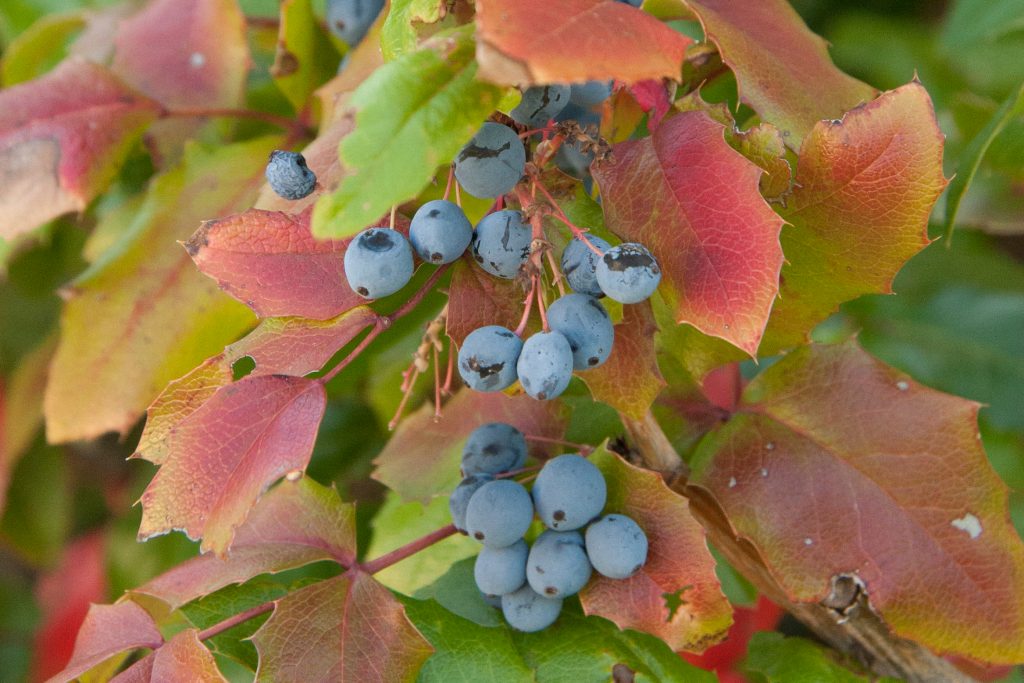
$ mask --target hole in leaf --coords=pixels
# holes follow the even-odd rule
[[[665,602],[666,607],[668,611],[666,622],[671,622],[674,618],[679,608],[688,603],[682,597],[683,593],[693,586],[687,585],[672,593],[663,593],[662,596]]]
[[[255,368],[255,362],[253,358],[249,356],[243,356],[233,363],[232,370],[233,381],[237,381],[249,375]]]

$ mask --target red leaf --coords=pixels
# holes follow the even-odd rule
[[[985,457],[977,430],[977,404],[914,384],[905,375],[870,358],[852,342],[837,346],[813,346],[796,349],[749,384],[738,414],[704,440],[695,457],[691,483],[712,492],[740,536],[751,540],[791,600],[816,603],[829,593],[832,577],[851,574],[861,581],[871,604],[897,633],[939,651],[962,654],[997,664],[1024,660],[1024,545],[1008,521],[1008,491]]]
[[[320,370],[339,350],[377,320],[377,314],[367,306],[359,306],[334,318],[324,321],[293,317],[264,319],[254,330],[241,340],[225,348],[226,362],[233,364],[243,357],[250,357],[255,363],[253,374],[280,374],[300,376]]]
[[[74,57],[64,62],[43,78],[0,90],[0,238],[9,240],[45,222],[70,211],[82,211],[112,180],[133,142],[158,115],[159,105],[131,90],[101,66]]]
[[[691,39],[671,29],[647,14],[621,3],[608,0],[565,0],[555,3],[542,0],[478,0],[476,7],[477,37],[477,57],[482,77],[497,83],[519,85],[615,79],[629,83],[650,79],[668,78],[678,80],[685,51]]]
[[[818,120],[835,118],[857,105],[872,99],[875,93],[873,88],[845,74],[833,65],[828,55],[826,42],[809,30],[794,9],[784,0],[761,0],[753,3],[734,0],[684,0],[700,20],[708,38],[718,46],[723,61],[735,73],[740,97],[769,122],[779,127],[788,144],[795,149]]]
[[[750,639],[756,632],[775,629],[784,614],[782,609],[763,596],[759,596],[755,607],[736,607],[734,613],[734,623],[729,629],[726,640],[713,646],[701,654],[682,653],[683,658],[688,662],[705,670],[714,671],[719,674],[721,683],[721,675],[735,668],[742,660],[746,654]]]
[[[445,331],[457,346],[461,345],[466,336],[474,330],[485,325],[500,325],[510,329],[516,329],[522,315],[526,293],[514,280],[501,279],[490,275],[474,264],[469,257],[464,257],[454,264],[449,289],[448,313]]]
[[[343,254],[349,240],[315,240],[310,232],[309,223],[311,209],[294,216],[285,213],[252,209],[224,219],[205,222],[184,245],[200,270],[217,281],[224,291],[246,304],[261,316],[299,316],[321,320],[332,318],[361,304],[365,301],[350,288],[344,275]]]
[[[594,165],[594,175],[600,185],[608,227],[624,240],[644,243],[659,261],[663,272],[661,291],[675,312],[676,321],[690,323],[706,334],[723,338],[752,355],[757,350],[778,286],[778,277],[783,258],[778,239],[783,220],[770,209],[757,190],[761,170],[728,146],[723,137],[723,126],[700,112],[683,112],[663,122],[651,137],[614,145],[611,159]]]
[[[59,564],[54,570],[43,575],[37,583],[36,593],[43,620],[35,634],[32,680],[44,680],[60,672],[71,659],[76,637],[93,603],[105,600],[107,590],[103,537],[98,532],[75,540],[65,548]]]
[[[767,331],[762,354],[776,353],[781,349],[806,342],[810,331],[844,302],[866,293],[890,293],[892,279],[905,262],[927,244],[927,223],[933,205],[946,184],[942,171],[943,140],[928,93],[915,81],[848,113],[841,121],[820,122],[803,143],[798,163],[795,188],[782,214],[791,226],[783,230],[782,241],[787,262],[782,271],[783,285]]]
[[[657,473],[632,466],[602,448],[590,458],[604,473],[609,488],[606,511],[624,514],[634,519],[647,535],[649,544],[647,563],[640,572],[626,580],[613,580],[597,575],[580,594],[584,612],[609,618],[622,629],[630,628],[650,633],[663,640],[674,650],[700,651],[721,640],[732,621],[732,608],[722,592],[714,567],[715,563],[708,549],[703,528],[690,514],[686,499],[671,491]],[[682,602],[670,603],[668,595]]]
[[[243,103],[245,82],[250,63],[245,31],[245,19],[235,0],[153,0],[142,10],[119,25],[115,41],[115,54],[111,68],[127,82],[171,109],[193,107],[208,109],[237,107]]]
[[[209,554],[196,557],[176,566],[133,591],[160,599],[174,609],[232,583],[240,583],[260,574],[283,571],[321,560],[334,560],[345,566],[351,566],[356,560],[355,506],[342,503],[336,491],[304,477],[295,482],[285,480],[260,500],[244,523],[238,528],[228,557],[223,559]]]
[[[323,385],[318,381],[278,375],[248,377],[220,389],[205,403],[172,429],[164,462],[141,498],[143,514],[139,537],[144,539],[180,528],[192,539],[203,538],[202,551],[213,550],[220,556],[227,553],[236,529],[244,520],[263,491],[286,473],[304,470],[309,460],[326,401]]]
[[[563,437],[565,426],[565,409],[558,401],[541,402],[522,394],[513,397],[500,393],[479,393],[463,388],[444,406],[441,419],[434,419],[434,406],[428,403],[403,421],[375,461],[376,469],[372,476],[407,499],[428,500],[435,495],[452,490],[459,482],[460,448],[471,431],[481,424],[498,421],[511,424],[527,435],[557,438]],[[544,449],[536,448],[535,455]]]
[[[271,618],[251,637],[261,658],[257,678],[278,681],[358,681],[362,683],[397,683],[416,680],[420,667],[434,650],[407,618],[403,608],[386,588],[364,573],[356,571],[305,587],[277,601]]]
[[[643,111],[649,114],[648,129],[652,131],[656,129],[670,109],[672,104],[672,95],[661,80],[645,80],[632,85],[629,89]]]
[[[61,673],[50,679],[47,683],[63,683],[72,681],[82,674],[111,657],[125,651],[143,647],[153,649],[159,647],[163,641],[154,621],[144,609],[130,600],[124,600],[113,605],[92,605],[78,633],[70,663]]]
[[[657,327],[649,304],[645,303],[624,306],[623,321],[615,326],[615,335],[612,353],[606,362],[599,367],[579,373],[579,377],[586,383],[594,399],[608,404],[619,412],[635,419],[642,419],[666,384],[659,370],[655,350],[654,337]]]
[[[226,679],[221,674],[217,667],[212,654],[198,638],[198,631],[194,629],[187,629],[177,634],[156,652],[152,666],[150,682],[157,683],[177,681],[187,681],[191,683],[226,683]]]

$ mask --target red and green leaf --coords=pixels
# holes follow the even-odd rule
[[[669,489],[658,473],[638,468],[603,449],[591,455],[591,460],[600,468],[608,484],[608,500],[605,511],[624,514],[634,519],[648,536],[649,548],[647,561],[640,572],[625,580],[613,580],[597,575],[579,595],[585,612],[608,618],[622,629],[629,628],[650,633],[665,641],[674,650],[701,651],[721,640],[732,622],[732,608],[722,591],[714,568],[715,562],[708,549],[703,528],[690,514],[687,500]]]
[[[476,5],[477,39],[477,58],[480,63],[482,77],[497,83],[516,85],[583,82],[589,80],[617,80],[631,83],[651,79],[679,79],[685,50],[692,40],[648,15],[624,4],[610,0],[565,0],[555,3],[538,0],[479,0]]]
[[[250,312],[219,291],[215,284],[196,271],[186,252],[174,241],[188,238],[202,218],[238,210],[252,201],[263,178],[263,161],[278,142],[276,138],[262,138],[214,149],[190,146],[181,164],[151,181],[143,207],[132,217],[127,216],[122,239],[65,290],[66,301],[61,319],[61,338],[51,367],[44,404],[48,438],[54,442],[91,438],[109,431],[126,432],[167,384],[218,351],[254,323]],[[233,184],[222,183],[225,176],[237,179]]]
[[[425,501],[434,496],[453,489],[459,482],[460,447],[473,429],[487,422],[507,422],[525,434],[549,438],[562,438],[565,427],[565,410],[557,401],[541,402],[522,394],[513,397],[502,393],[477,393],[463,388],[444,406],[440,420],[434,417],[434,406],[428,403],[404,420],[375,460],[376,469],[372,477],[401,494],[403,498]],[[544,451],[536,448],[535,454]]]
[[[78,634],[71,660],[61,673],[50,679],[47,683],[68,683],[108,659],[123,652],[140,648],[156,648],[162,645],[163,639],[152,618],[142,607],[128,599],[113,605],[92,605]]]
[[[0,239],[10,240],[58,216],[73,211],[81,211],[110,184],[131,148],[159,113],[159,105],[128,87],[102,66],[73,57],[43,78],[0,90],[0,175]]]
[[[819,122],[805,140],[799,156],[794,189],[781,213],[790,225],[781,232],[786,264],[782,270],[782,287],[768,327],[763,355],[806,342],[811,330],[843,302],[868,293],[890,293],[893,278],[906,261],[928,244],[927,223],[934,203],[947,184],[942,171],[943,135],[938,127],[929,95],[920,84],[914,81],[846,114],[841,120]]]
[[[819,120],[837,118],[848,110],[872,99],[875,93],[874,89],[839,70],[828,57],[826,41],[810,31],[787,0],[764,0],[754,3],[731,0],[683,0],[700,20],[707,37],[717,45],[723,62],[735,73],[740,97],[768,122],[777,126],[789,146],[796,149]]]
[[[324,320],[341,314],[365,302],[347,283],[344,272],[343,255],[349,240],[316,240],[309,231],[310,210],[296,216],[281,212],[251,209],[240,214],[204,223],[184,245],[200,270],[216,280],[227,293],[249,306],[260,316],[296,316]]]
[[[203,538],[202,551],[213,550],[219,555],[226,555],[236,531],[265,489],[286,474],[303,471],[308,463],[326,402],[323,385],[318,381],[280,375],[251,376],[221,388],[199,408],[171,430],[163,463],[141,498],[143,515],[138,537],[143,539],[178,529],[193,539]]]
[[[674,311],[676,321],[689,323],[704,333],[724,339],[751,355],[757,351],[778,287],[778,278],[783,258],[778,236],[783,220],[769,208],[758,191],[759,169],[725,143],[722,126],[701,112],[683,112],[663,122],[649,138],[615,144],[611,159],[594,165],[594,174],[601,188],[607,227],[625,241],[644,243],[658,260],[664,276],[660,290]]]
[[[795,350],[748,385],[737,414],[706,438],[695,457],[692,484],[711,492],[740,536],[753,543],[791,600],[816,603],[828,594],[833,576],[850,575],[860,581],[871,605],[897,633],[941,652],[962,654],[991,663],[1012,663],[1024,658],[1024,607],[1018,597],[1024,592],[1024,546],[1007,519],[1008,491],[987,460],[977,430],[978,404],[919,386],[902,373],[879,363],[850,342],[836,346],[810,346]]]
[[[159,599],[174,609],[233,583],[241,583],[263,573],[274,573],[323,560],[332,560],[344,566],[352,566],[356,556],[355,507],[342,502],[336,490],[322,486],[305,476],[296,481],[285,480],[264,496],[237,530],[228,557],[222,558],[208,554],[193,558],[169,570],[133,591]]]
[[[277,601],[272,616],[252,637],[260,656],[258,677],[276,681],[334,680],[388,683],[415,681],[421,666],[434,650],[407,618],[402,606],[387,589],[365,573],[356,571],[302,588]]]

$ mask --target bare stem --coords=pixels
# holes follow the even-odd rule
[[[178,108],[176,109],[164,109],[161,113],[161,118],[240,118],[256,120],[305,136],[311,135],[313,131],[309,130],[307,126],[300,121],[266,112],[256,110],[220,108]]]
[[[274,608],[274,601],[269,601],[249,609],[227,618],[199,632],[197,638],[202,641],[216,636],[232,628],[237,625],[255,617],[270,611]]]
[[[525,435],[526,440],[540,443],[544,443],[565,446],[579,451],[581,455],[587,456],[595,450],[592,445],[568,441],[560,439],[535,435]]]
[[[369,574],[374,574],[403,560],[428,547],[456,533],[456,529],[453,524],[449,524],[377,558],[361,565],[361,570]]]
[[[319,378],[319,382],[324,385],[336,376],[356,358],[383,330],[389,325],[384,323],[382,318],[378,318],[370,332],[342,361],[323,376]]]

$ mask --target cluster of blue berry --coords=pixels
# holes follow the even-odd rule
[[[599,469],[578,454],[563,454],[545,462],[530,491],[508,476],[525,466],[528,448],[524,435],[511,425],[491,422],[475,429],[464,446],[461,469],[464,478],[450,497],[450,510],[455,527],[483,544],[473,569],[477,586],[490,604],[501,608],[507,622],[516,629],[531,632],[546,628],[558,618],[564,599],[583,589],[594,571],[612,579],[625,579],[637,573],[647,560],[648,545],[646,534],[631,518],[620,514],[602,515],[607,499],[606,483]],[[546,528],[530,546],[524,539],[536,515]]]

